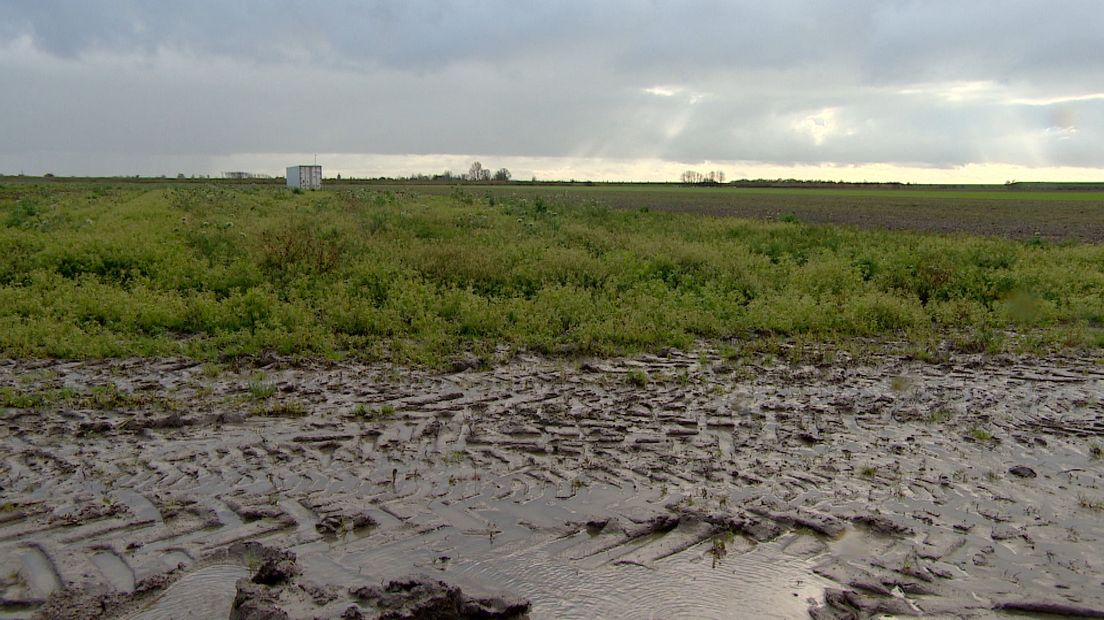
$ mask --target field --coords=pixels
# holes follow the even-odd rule
[[[756,208],[775,213],[773,222],[689,214],[679,211],[742,212],[714,189],[626,191],[603,188],[537,190],[454,188],[444,195],[366,186],[298,195],[266,185],[14,183],[0,187],[0,304],[0,351],[9,356],[92,357],[180,354],[205,358],[265,353],[361,358],[443,367],[465,352],[484,360],[501,348],[559,354],[616,355],[723,340],[736,348],[777,348],[778,342],[855,347],[858,338],[907,343],[917,355],[934,356],[939,349],[1044,351],[1101,346],[1104,321],[1104,247],[1031,236],[1023,240],[809,225],[806,220],[853,218],[867,223],[906,218],[893,200],[929,201],[920,227],[949,227],[951,206],[961,198],[959,229],[987,228],[992,209],[1028,209],[1020,198],[930,197],[895,198],[878,207],[883,192],[839,190],[738,190],[737,196],[765,196]],[[1038,192],[1029,218],[1085,232],[1093,227],[1072,218],[1102,219],[1092,193]],[[833,201],[863,201],[857,215]],[[629,200],[646,208],[609,209],[603,201],[624,205]]]
[[[370,612],[383,594],[363,587],[387,585],[395,604],[412,605],[447,583],[475,596],[503,593],[530,601],[533,620],[607,618],[870,618],[883,614],[992,619],[1004,610],[1099,618],[1104,609],[1104,511],[1104,370],[1093,358],[1018,358],[952,354],[938,366],[891,356],[815,366],[735,361],[708,349],[577,364],[522,354],[492,369],[443,374],[379,364],[279,359],[223,364],[174,359],[0,361],[0,618],[202,618],[225,617],[234,600],[241,610],[282,608],[293,618],[340,618],[349,606]],[[266,567],[269,589],[238,581]],[[288,549],[295,560],[272,564],[264,558]]]
[[[877,230],[911,230],[925,232],[989,235],[1024,240],[1039,238],[1052,241],[1074,240],[1093,243],[1104,241],[1104,193],[1098,184],[1081,188],[1075,184],[1062,189],[1040,184],[1039,189],[1011,189],[1000,186],[941,187],[937,186],[864,188],[860,186],[826,187],[691,187],[662,184],[583,184],[537,185],[519,184],[469,188],[472,193],[479,196],[514,197],[574,202],[587,201],[620,209],[638,209],[737,217],[774,221],[787,217],[814,224],[835,224]],[[395,185],[393,189],[433,194],[449,194],[451,187],[438,185]]]
[[[1104,618],[1104,252],[1100,195],[1089,190],[595,187],[514,185],[453,187],[348,183],[301,194],[266,183],[4,179],[0,192],[0,619],[280,617],[717,618],[999,617],[1027,613]]]

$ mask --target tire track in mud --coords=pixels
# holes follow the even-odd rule
[[[507,591],[533,600],[533,617],[643,616],[695,612],[700,617],[732,617],[735,609],[779,617],[890,613],[988,614],[999,608],[1103,609],[1104,489],[1097,438],[1104,438],[1104,369],[1087,359],[960,359],[938,367],[887,357],[870,364],[826,368],[730,364],[709,353],[663,355],[577,364],[522,357],[488,371],[438,375],[351,363],[294,367],[274,363],[218,372],[181,360],[131,360],[108,362],[3,362],[0,384],[27,392],[112,386],[128,397],[96,409],[61,401],[38,410],[0,409],[4,455],[0,463],[0,618],[70,613],[87,604],[109,615],[161,616],[203,595],[204,575],[230,574],[250,560],[226,555],[235,543],[254,540],[296,551],[306,580],[341,590],[331,601],[306,603],[302,613],[340,615],[352,602],[348,588],[424,571],[473,591]]]

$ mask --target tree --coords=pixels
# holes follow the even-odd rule
[[[476,161],[471,164],[467,178],[468,180],[477,182],[490,180],[490,171],[484,168],[480,162]]]
[[[687,170],[681,174],[681,182],[689,184],[700,184],[704,183],[713,184],[723,184],[725,181],[725,175],[723,171],[709,171],[706,175],[693,170]]]
[[[493,180],[498,181],[509,181],[512,175],[508,169],[504,168],[501,168],[495,172],[493,176]]]
[[[707,179],[702,173],[692,170],[688,170],[681,174],[681,178],[682,182],[690,184],[702,183]]]

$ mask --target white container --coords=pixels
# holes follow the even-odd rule
[[[322,181],[322,165],[298,165],[292,166],[286,168],[286,179],[287,187],[291,188],[314,189],[321,189]]]

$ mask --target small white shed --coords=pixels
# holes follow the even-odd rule
[[[322,181],[322,165],[298,165],[292,166],[286,168],[286,181],[287,187],[293,188],[314,189],[321,189]]]

